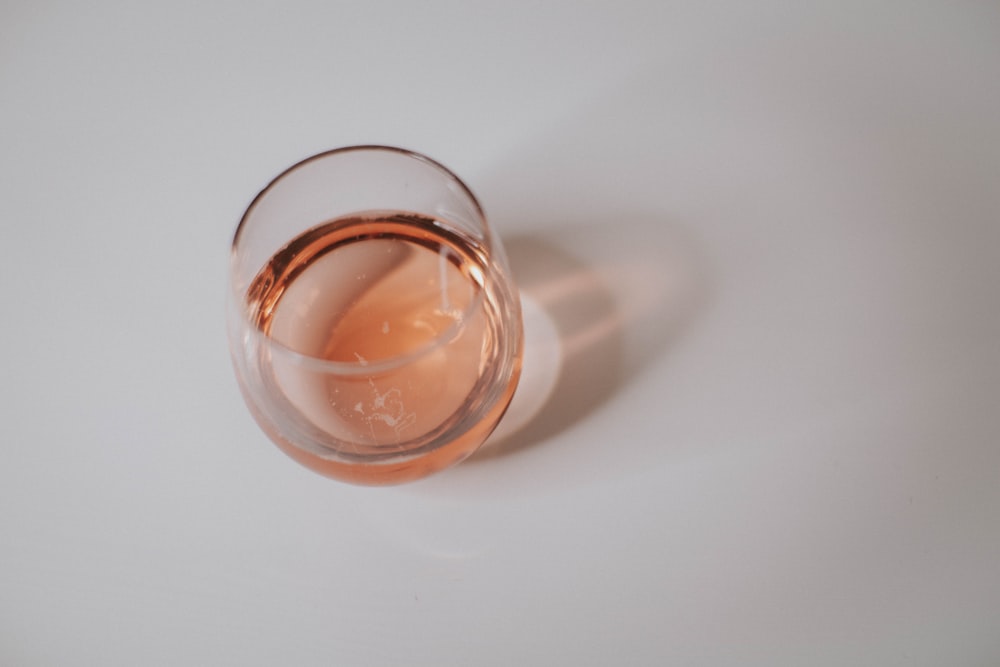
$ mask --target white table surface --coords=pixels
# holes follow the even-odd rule
[[[1000,5],[986,2],[675,3],[647,2],[70,3],[9,0],[0,5],[0,344],[0,665],[849,665],[990,666],[1000,664]],[[229,236],[251,197],[284,167],[317,151],[357,143],[393,143],[426,153],[452,167],[476,191],[508,248],[523,288],[558,335],[556,350],[535,347],[525,425],[455,469],[411,485],[376,489],[337,484],[299,467],[264,438],[238,396],[226,349],[223,312]]]

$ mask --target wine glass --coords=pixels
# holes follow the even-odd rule
[[[392,484],[420,478],[458,462],[476,450],[496,426],[510,402],[520,376],[523,340],[520,305],[503,250],[471,190],[446,167],[418,153],[386,146],[354,146],[329,151],[305,159],[280,174],[253,200],[236,229],[232,245],[227,313],[229,341],[235,371],[245,401],[260,427],[285,453],[312,470],[337,479],[360,484]]]

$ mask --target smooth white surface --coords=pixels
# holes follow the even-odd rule
[[[0,8],[0,289],[4,359],[0,400],[0,663],[7,665],[553,665],[1000,665],[1000,9],[992,3],[215,3],[6,2]],[[455,169],[481,197],[526,292],[547,311],[563,342],[561,373],[548,402],[528,425],[452,471],[410,486],[367,490],[324,480],[286,459],[253,425],[232,379],[222,328],[228,238],[251,196],[285,166],[322,149],[363,142],[398,144],[427,153]]]

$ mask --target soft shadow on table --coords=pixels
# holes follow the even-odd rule
[[[681,228],[653,215],[616,216],[614,228],[602,223],[546,226],[543,233],[523,233],[504,240],[510,262],[525,305],[525,348],[524,370],[518,392],[499,429],[470,461],[482,461],[519,452],[545,443],[600,409],[618,391],[668,349],[692,320],[705,298],[704,267],[693,242]]]

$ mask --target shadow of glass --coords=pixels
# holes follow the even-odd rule
[[[517,394],[501,425],[474,459],[512,453],[546,440],[560,432],[605,400],[621,379],[621,334],[614,298],[597,273],[571,254],[543,238],[519,236],[505,243],[515,280],[521,293],[525,324],[525,350],[524,369]]]
[[[515,278],[520,290],[525,313],[525,347],[524,370],[518,391],[498,430],[469,461],[483,461],[512,454],[549,441],[594,413],[666,349],[688,325],[706,298],[703,263],[695,251],[695,244],[677,229],[655,218],[632,216],[628,230],[618,227],[611,236],[606,225],[575,224],[567,229],[515,235],[504,241]]]

